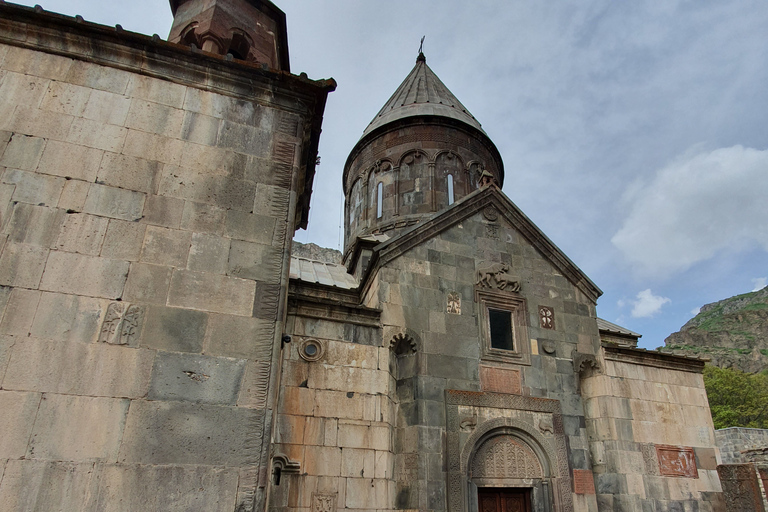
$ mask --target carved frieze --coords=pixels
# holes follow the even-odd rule
[[[461,315],[461,294],[454,291],[450,291],[447,296],[447,313]]]
[[[507,272],[509,271],[509,265],[505,263],[482,263],[476,271],[476,287],[504,290],[515,292],[520,292],[520,283],[517,281],[513,281]]]
[[[675,476],[693,478],[698,478],[698,473],[695,458],[694,448],[663,445],[656,445],[656,451],[659,463],[659,469],[661,476]]]
[[[471,469],[471,477],[484,478],[507,478],[524,479],[543,478],[542,468],[538,458],[529,445],[509,435],[501,435],[493,437],[482,444],[473,458]]]

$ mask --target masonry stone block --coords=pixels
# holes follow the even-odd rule
[[[252,210],[256,192],[256,186],[254,182],[236,179],[226,176],[213,176],[203,171],[198,171],[181,167],[165,167],[159,188],[159,194],[215,205],[222,208],[238,210],[248,212]]]
[[[223,235],[227,213],[225,209],[213,205],[191,201],[184,201],[183,212],[181,216],[181,228],[187,230],[218,235]]]
[[[281,390],[278,410],[285,414],[312,416],[315,409],[316,391],[303,387],[283,386]],[[316,417],[330,417],[331,415],[324,414],[324,410],[318,410]]]
[[[29,333],[34,317],[40,297],[40,292],[35,290],[29,290],[21,288],[13,288],[5,308],[5,312],[0,323],[0,334],[26,337]]]
[[[128,398],[143,397],[147,392],[154,355],[152,351],[98,343],[88,344],[76,341],[64,342],[45,341],[31,338],[14,344],[4,382],[4,389],[22,391],[33,391],[73,395]]]
[[[172,271],[169,267],[134,262],[130,264],[130,268],[123,295],[124,299],[131,302],[141,302],[161,305],[165,305],[167,300]]]
[[[180,109],[184,103],[184,99],[187,89],[185,86],[173,83],[165,80],[134,74],[132,74],[128,85],[126,95],[132,97],[140,98],[152,102]]]
[[[388,507],[388,485],[387,480],[358,478],[347,478],[346,483],[345,496],[346,508],[353,509],[365,509],[372,508],[383,509]]]
[[[92,511],[113,512],[148,511],[181,512],[230,512],[235,509],[238,484],[238,472],[234,469],[218,467],[188,466],[110,465],[103,465],[98,494]]]
[[[372,394],[388,393],[389,373],[376,370],[369,370],[351,367],[340,367],[320,365],[311,365],[309,373],[309,386],[318,389],[324,389]]]
[[[19,202],[38,205],[53,206],[57,205],[65,183],[65,179],[21,170],[11,169],[7,169],[3,175],[2,182],[15,185],[15,190],[13,196],[13,200]]]
[[[155,361],[150,389],[148,396],[150,400],[167,400],[226,405],[236,404],[245,365],[245,360],[198,355],[158,352]]]
[[[4,411],[0,417],[0,459],[14,459],[23,458],[26,453],[28,443],[41,398],[40,393],[31,393],[8,391],[0,391],[0,410]]]
[[[148,195],[145,204],[142,222],[149,224],[172,228],[176,228],[180,227],[185,200],[175,198],[155,195]]]
[[[228,262],[230,243],[228,239],[203,233],[193,233],[188,257],[187,266],[187,270],[206,272],[218,274],[225,274],[228,268]]]
[[[0,487],[0,501],[5,512],[24,512],[45,510],[95,512],[92,506],[92,499],[97,493],[99,481],[98,472],[93,462],[81,463],[28,460],[12,460],[7,463]]]
[[[169,306],[197,309],[205,311],[232,314],[242,316],[250,316],[253,310],[253,304],[255,292],[255,282],[247,280],[205,273],[179,270],[175,270],[172,276],[168,301]]]
[[[90,343],[97,340],[100,326],[108,305],[107,300],[72,295],[43,292],[39,300],[37,312],[30,331],[30,335],[37,338],[64,341],[78,341],[82,343]]]
[[[109,221],[109,219],[86,214],[75,214],[64,215],[64,220],[55,247],[58,250],[96,256],[100,254]]]
[[[15,102],[10,106],[21,105],[38,105],[48,88],[50,80],[45,78],[32,76],[21,73],[14,72],[10,70],[6,72],[0,85],[0,97],[6,100],[12,98]]]
[[[144,245],[142,250],[141,257],[142,262],[183,268],[186,267],[192,236],[191,232],[176,230],[154,226],[148,226],[145,233]]]
[[[57,251],[52,251],[47,262],[40,286],[41,290],[75,294],[95,297],[112,298],[120,298],[128,275],[129,263],[125,261],[97,258],[88,256]]]
[[[125,123],[125,127],[136,129],[169,137],[178,138],[181,134],[181,128],[184,118],[184,112],[179,109],[156,103],[139,99],[134,97],[131,101],[131,105]]]
[[[131,405],[119,457],[120,463],[161,464],[186,464],[240,466],[259,460],[264,412],[252,409],[214,405],[164,401],[150,401],[134,400]]]
[[[341,451],[341,476],[346,477],[369,478],[374,478],[375,474],[376,451],[365,449],[343,448]]]
[[[98,90],[91,90],[88,100],[82,115],[85,118],[95,121],[112,125],[120,126],[124,126],[130,106],[131,100],[121,94],[116,94],[111,92]]]
[[[304,452],[304,470],[308,473],[313,475],[334,476],[339,476],[341,467],[341,449],[336,447],[316,446],[306,446]]]
[[[106,91],[121,95],[125,93],[132,73],[112,68],[106,67],[83,61],[73,61],[67,73],[66,80],[71,83],[102,91]]]
[[[208,320],[208,313],[186,309],[155,306],[150,306],[147,311],[146,320],[142,335],[142,345],[156,349],[175,352],[188,352],[201,353]]]
[[[219,314],[210,314],[208,322],[208,327],[205,339],[204,350],[206,354],[247,359],[267,361],[271,361],[275,329],[275,320],[266,320],[250,317]]]
[[[12,118],[10,124],[11,129],[15,132],[48,139],[61,140],[59,141],[67,140],[67,136],[73,122],[76,118],[70,115],[41,110],[24,106],[18,106],[15,110]]]
[[[257,156],[269,155],[272,139],[272,134],[268,132],[252,126],[232,122],[224,120],[221,125],[217,145],[221,147],[230,148],[240,153]]]
[[[136,261],[139,259],[145,234],[146,226],[143,224],[132,222],[128,222],[110,218],[109,223],[102,246],[100,256],[107,258],[118,259],[130,261]]]
[[[97,178],[98,183],[120,188],[152,194],[156,192],[157,182],[162,164],[140,158],[107,152],[102,159]]]
[[[132,129],[127,131],[124,139],[123,154],[147,159],[153,161],[159,161],[176,167],[180,162],[187,145],[184,141]]]
[[[0,285],[37,289],[43,274],[49,250],[43,247],[33,245],[9,243],[5,245],[0,261]]]
[[[10,47],[4,61],[4,67],[15,72],[57,80],[64,80],[73,62],[71,59],[41,52],[34,52],[34,58],[30,58],[31,54],[30,50],[25,49],[18,47]]]
[[[44,110],[66,114],[74,116],[80,116],[85,108],[90,93],[90,89],[80,86],[71,84],[61,81],[52,81],[49,85],[47,90],[40,103],[40,108]]]
[[[70,127],[67,136],[65,140],[73,144],[90,147],[95,149],[112,152],[120,152],[124,145],[127,139],[129,131],[123,127],[108,124],[84,118],[75,118]]]
[[[90,186],[90,184],[84,181],[72,179],[66,181],[60,197],[59,196],[58,208],[64,210],[69,210],[75,212],[80,212],[83,210]]]
[[[215,145],[217,138],[221,120],[217,118],[208,116],[193,112],[187,111],[184,116],[181,133],[181,139],[208,146]]]
[[[27,453],[27,458],[36,458],[67,461],[84,461],[89,460],[116,461],[129,404],[129,400],[122,399],[50,394],[45,394],[42,399]],[[71,413],[78,410],[78,414]]]
[[[131,221],[137,220],[141,218],[146,194],[97,184],[91,184],[84,208],[84,212],[106,217],[114,218]]]
[[[21,134],[14,134],[8,143],[0,159],[0,166],[15,169],[33,171],[37,168],[44,150],[46,142],[43,138],[29,136]]]
[[[271,283],[278,283],[280,276],[280,268],[282,264],[282,250],[271,246],[237,240],[232,240],[230,248],[229,263],[229,274],[237,277]]]
[[[226,234],[233,239],[249,241],[267,245],[271,245],[276,225],[276,218],[234,210],[227,211]]]

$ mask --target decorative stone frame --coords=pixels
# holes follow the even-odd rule
[[[446,412],[447,504],[449,512],[468,512],[477,496],[476,484],[469,479],[469,469],[474,454],[484,441],[495,435],[512,435],[528,444],[538,456],[547,477],[534,484],[534,493],[540,496],[539,504],[533,512],[573,512],[573,503],[570,466],[568,460],[566,439],[559,400],[492,393],[445,390]],[[535,427],[527,422],[506,417],[501,417],[484,422],[477,426],[471,434],[462,430],[458,406],[527,411],[551,414],[553,434],[545,436]]]
[[[476,289],[475,297],[479,310],[479,323],[482,352],[481,356],[482,360],[502,362],[526,365],[530,365],[530,345],[528,337],[527,321],[528,317],[526,300],[518,294],[502,293]],[[507,311],[511,313],[512,332],[514,350],[493,348],[491,344],[489,308]]]

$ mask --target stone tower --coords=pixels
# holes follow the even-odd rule
[[[268,0],[170,0],[174,20],[168,41],[196,46],[206,52],[223,55],[231,54],[236,59],[259,63],[271,69],[290,71],[285,14]]]
[[[443,83],[427,64],[424,54],[420,53],[413,69],[368,126],[348,157],[343,174],[343,182],[346,201],[345,251],[348,268],[356,266],[350,258],[361,240],[371,235],[383,234],[391,237],[450,205],[479,187],[481,179],[493,181],[502,186],[504,177],[503,162],[497,149],[480,124]]]

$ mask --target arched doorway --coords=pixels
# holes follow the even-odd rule
[[[550,512],[554,510],[551,491],[552,475],[550,462],[545,452],[535,439],[526,432],[512,427],[501,427],[488,432],[478,440],[469,461],[468,469],[470,502],[470,511],[487,512]]]

